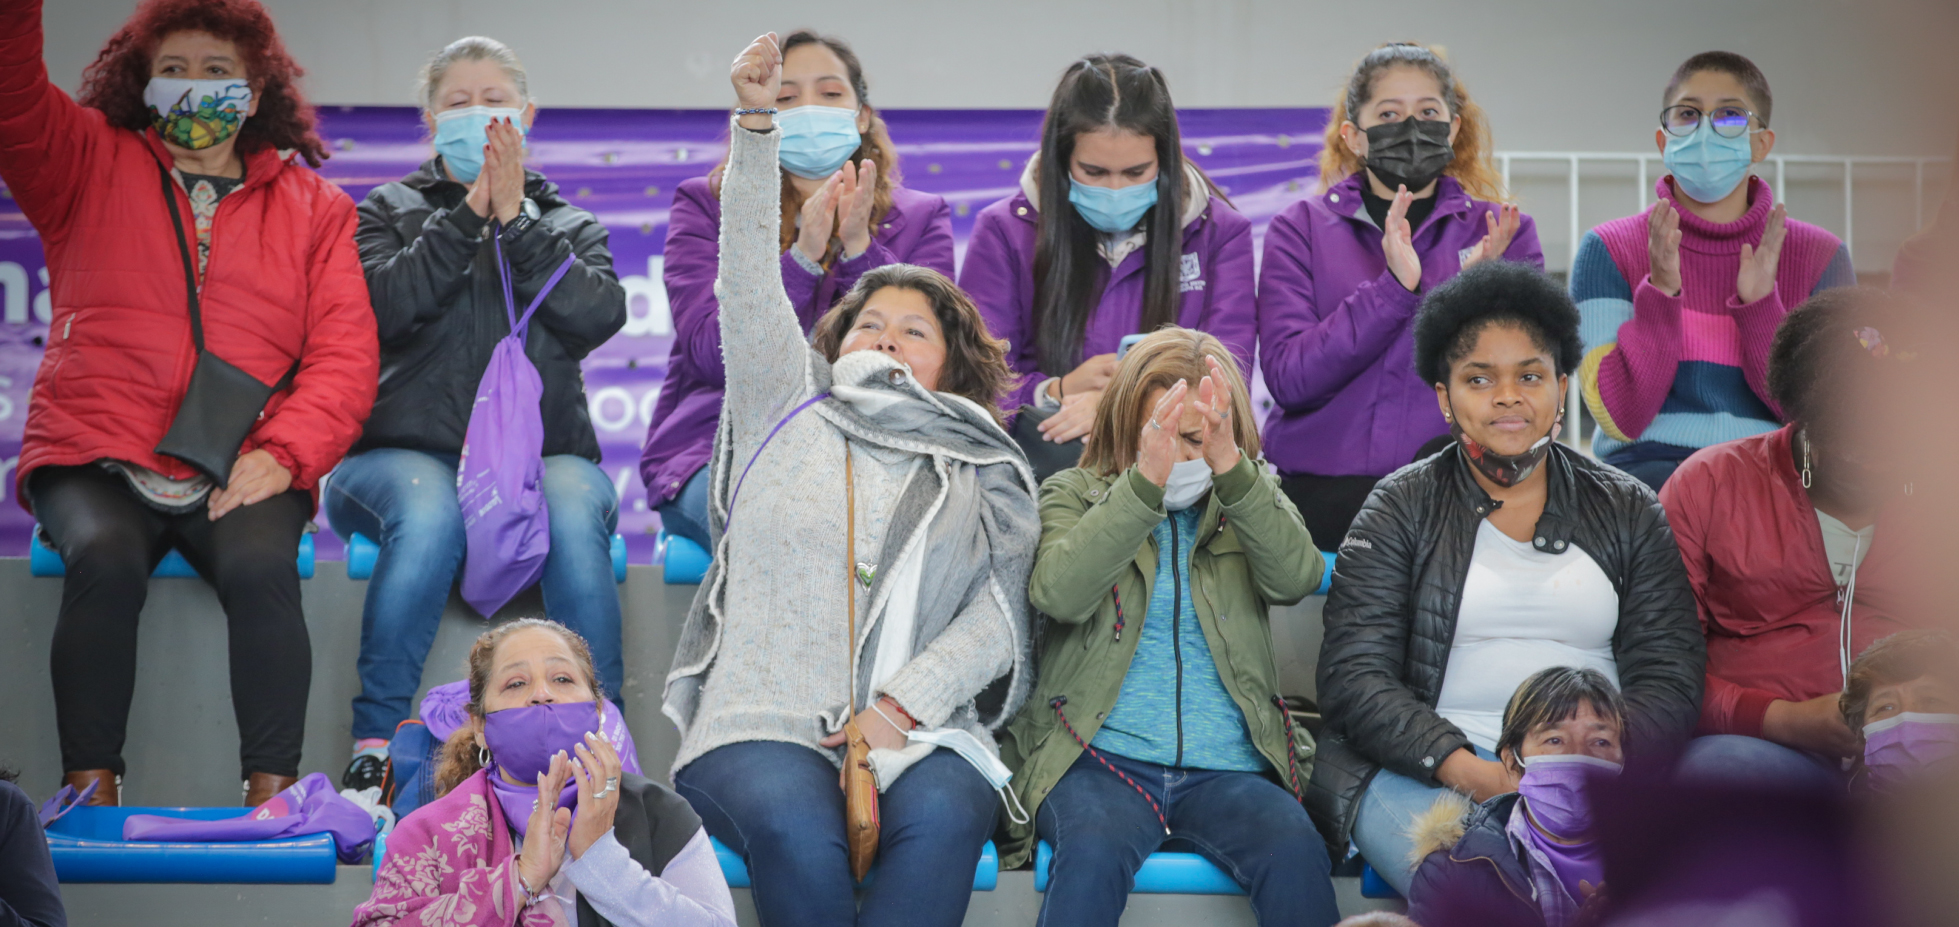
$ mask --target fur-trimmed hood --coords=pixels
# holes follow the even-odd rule
[[[1415,868],[1432,853],[1452,849],[1464,835],[1470,818],[1478,809],[1478,805],[1465,796],[1451,790],[1445,790],[1439,794],[1430,808],[1414,817],[1405,834],[1413,843],[1407,864]]]

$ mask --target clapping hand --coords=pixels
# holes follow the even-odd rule
[[[1737,280],[1737,298],[1743,306],[1756,302],[1768,296],[1774,289],[1779,263],[1779,257],[1786,235],[1786,205],[1778,204],[1771,210],[1759,247],[1753,247],[1745,242],[1741,245],[1740,264]]]
[[[1188,380],[1181,380],[1164,393],[1140,429],[1137,467],[1144,477],[1159,487],[1165,486],[1174,465],[1183,460],[1184,439],[1179,430],[1186,403],[1185,398],[1189,390]]]
[[[845,257],[854,257],[862,254],[870,245],[872,236],[870,225],[875,202],[877,169],[875,162],[867,159],[856,165],[847,161],[837,173],[839,183],[836,206],[836,233],[842,241]]]
[[[570,764],[577,783],[579,813],[569,835],[569,852],[573,859],[581,858],[594,842],[612,830],[620,798],[619,787],[622,776],[622,764],[613,746],[602,734],[586,733],[584,745],[575,745],[576,759]]]
[[[493,214],[499,222],[507,224],[519,216],[524,198],[525,175],[523,166],[524,140],[522,131],[508,118],[491,122],[486,130],[487,142],[483,169],[477,183],[489,182],[489,203]]]
[[[1679,252],[1681,237],[1678,209],[1663,197],[1655,205],[1649,216],[1649,281],[1653,287],[1668,296],[1678,296],[1681,291],[1681,278]],[[1743,261],[1744,272],[1748,264]]]
[[[1192,406],[1203,419],[1202,455],[1214,474],[1223,474],[1236,465],[1241,455],[1235,441],[1235,432],[1231,419],[1233,409],[1229,381],[1217,359],[1207,355],[1206,360],[1209,373],[1200,382],[1197,399]]]
[[[1487,235],[1472,247],[1461,265],[1465,269],[1487,260],[1501,259],[1512,242],[1521,225],[1521,211],[1515,204],[1502,204],[1496,210],[1486,214]]]
[[[518,874],[531,894],[542,893],[563,864],[572,814],[571,809],[558,807],[563,787],[572,769],[565,751],[560,751],[552,757],[549,769],[538,779],[536,804],[529,821],[524,847],[519,857]]]
[[[1414,293],[1420,287],[1422,269],[1419,256],[1412,244],[1412,229],[1406,218],[1406,213],[1414,198],[1405,185],[1400,185],[1387,214],[1383,238],[1383,248],[1387,267],[1406,289]]]

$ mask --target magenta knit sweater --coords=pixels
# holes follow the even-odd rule
[[[1682,292],[1668,297],[1650,283],[1647,224],[1650,211],[1607,222],[1587,235],[1575,263],[1570,287],[1580,308],[1587,353],[1580,372],[1586,401],[1602,428],[1595,447],[1601,456],[1640,440],[1694,449],[1774,429],[1782,416],[1767,389],[1767,358],[1774,331],[1786,312],[1818,289],[1855,283],[1847,252],[1837,238],[1823,229],[1790,218],[1773,289],[1763,298],[1743,305],[1735,292],[1742,244],[1759,245],[1774,199],[1765,181],[1751,176],[1749,210],[1735,222],[1716,225],[1680,209]],[[1670,176],[1656,185],[1659,197],[1674,200]]]

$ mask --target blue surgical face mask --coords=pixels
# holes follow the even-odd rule
[[[1711,125],[1704,121],[1695,132],[1685,137],[1668,135],[1663,156],[1665,165],[1672,174],[1680,191],[1697,202],[1708,203],[1718,202],[1734,191],[1746,178],[1753,159],[1750,136],[1747,132],[1737,138],[1727,138],[1714,131]]]
[[[1158,201],[1158,184],[1153,180],[1120,188],[1110,188],[1083,184],[1070,178],[1069,200],[1081,217],[1093,227],[1109,234],[1133,229],[1144,213]]]
[[[777,126],[782,133],[779,152],[780,165],[792,174],[808,179],[825,179],[839,169],[861,145],[861,135],[857,127],[859,111],[855,109],[816,105],[806,105],[782,111],[776,118]]]
[[[454,178],[463,183],[473,183],[483,167],[483,150],[487,143],[487,127],[493,121],[507,118],[527,136],[530,128],[524,124],[522,109],[476,106],[443,111],[435,115],[435,149]]]

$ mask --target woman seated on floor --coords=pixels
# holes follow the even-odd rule
[[[1505,768],[1519,780],[1517,790],[1476,805],[1458,793],[1445,790],[1411,828],[1411,862],[1419,862],[1409,894],[1409,916],[1425,927],[1476,926],[1564,927],[1602,903],[1603,863],[1593,836],[1585,789],[1592,777],[1619,775],[1624,760],[1625,704],[1605,675],[1590,668],[1554,667],[1536,673],[1517,690],[1506,709],[1497,751]]]
[[[734,927],[733,902],[708,836],[689,804],[666,787],[622,770],[619,756],[601,732],[604,712],[617,709],[602,698],[589,647],[579,635],[552,621],[527,617],[495,627],[480,635],[469,654],[469,722],[449,737],[436,777],[440,797],[410,814],[394,829],[370,899],[355,909],[353,925],[438,924],[447,926],[618,927]]]

